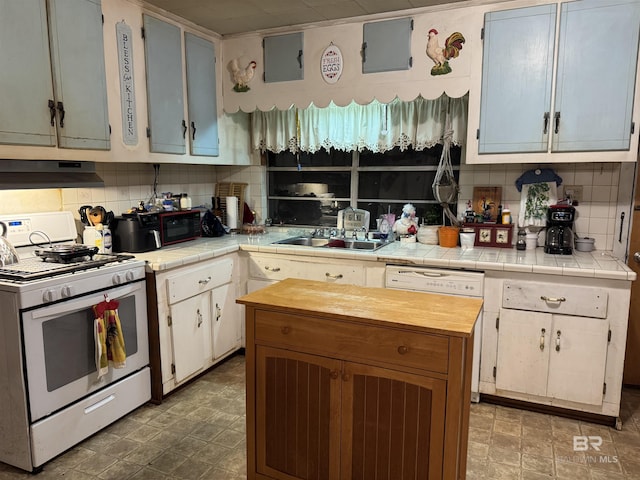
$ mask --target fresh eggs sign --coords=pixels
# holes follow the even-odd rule
[[[342,73],[343,67],[343,57],[339,48],[332,43],[324,51],[321,57],[321,74],[326,83],[332,84],[336,83],[339,79]]]

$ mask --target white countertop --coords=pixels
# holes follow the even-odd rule
[[[217,257],[240,250],[267,253],[274,253],[350,259],[365,261],[392,263],[408,263],[416,265],[485,271],[503,271],[624,280],[632,281],[636,279],[636,273],[609,252],[598,251],[588,252],[575,252],[571,255],[559,255],[545,254],[542,247],[531,250],[519,251],[514,248],[491,248],[485,247],[463,248],[445,248],[435,245],[394,242],[373,252],[335,248],[307,247],[288,245],[272,245],[272,242],[297,235],[291,231],[279,232],[272,229],[268,234],[251,236],[241,234],[212,238],[203,238],[145,253],[135,254],[136,258],[146,260],[148,271],[161,271]]]

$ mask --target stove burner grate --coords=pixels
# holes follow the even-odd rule
[[[80,262],[86,260],[86,259],[91,260],[98,251],[98,247],[78,244],[74,244],[72,245],[56,245],[48,248],[35,250],[34,253],[45,261],[56,263],[63,263]]]

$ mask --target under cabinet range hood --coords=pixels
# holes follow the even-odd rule
[[[71,188],[104,187],[104,181],[97,175],[94,162],[84,161],[31,160],[12,160],[0,159],[0,189],[4,190],[13,189]]]

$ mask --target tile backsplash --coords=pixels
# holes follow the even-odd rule
[[[582,186],[582,198],[576,206],[576,220],[574,226],[578,235],[582,237],[593,237],[597,250],[612,250],[615,233],[616,209],[618,200],[618,190],[620,182],[620,164],[604,163],[577,163],[575,164],[560,164],[539,166],[535,165],[462,165],[460,172],[460,194],[458,198],[458,212],[464,211],[468,200],[473,198],[473,186],[502,186],[502,204],[511,210],[513,221],[516,225],[521,208],[521,193],[517,190],[515,182],[525,171],[538,168],[552,168],[562,179],[562,185],[557,189],[558,199],[564,198],[564,186]],[[631,199],[619,199],[626,202]]]
[[[37,211],[69,210],[77,217],[79,207],[85,205],[101,205],[119,215],[126,210],[150,199],[154,192],[154,167],[150,164],[116,163],[104,164],[99,162],[95,168],[106,184],[103,188],[75,188],[40,190],[10,190],[0,191],[0,213],[25,213]],[[577,208],[576,232],[581,236],[595,237],[597,250],[608,250],[612,249],[615,233],[615,218],[621,165],[605,163],[565,164],[550,165],[563,180],[557,195],[563,195],[565,185],[582,186],[582,198]],[[203,205],[210,208],[216,182],[243,182],[248,184],[245,201],[257,214],[259,222],[266,216],[266,171],[264,166],[214,166],[162,164],[159,169],[156,192],[189,193],[194,206]],[[464,211],[467,201],[473,197],[473,186],[502,186],[502,203],[510,208],[515,224],[519,215],[521,195],[515,185],[515,180],[527,170],[537,168],[533,165],[461,165],[458,210]]]

